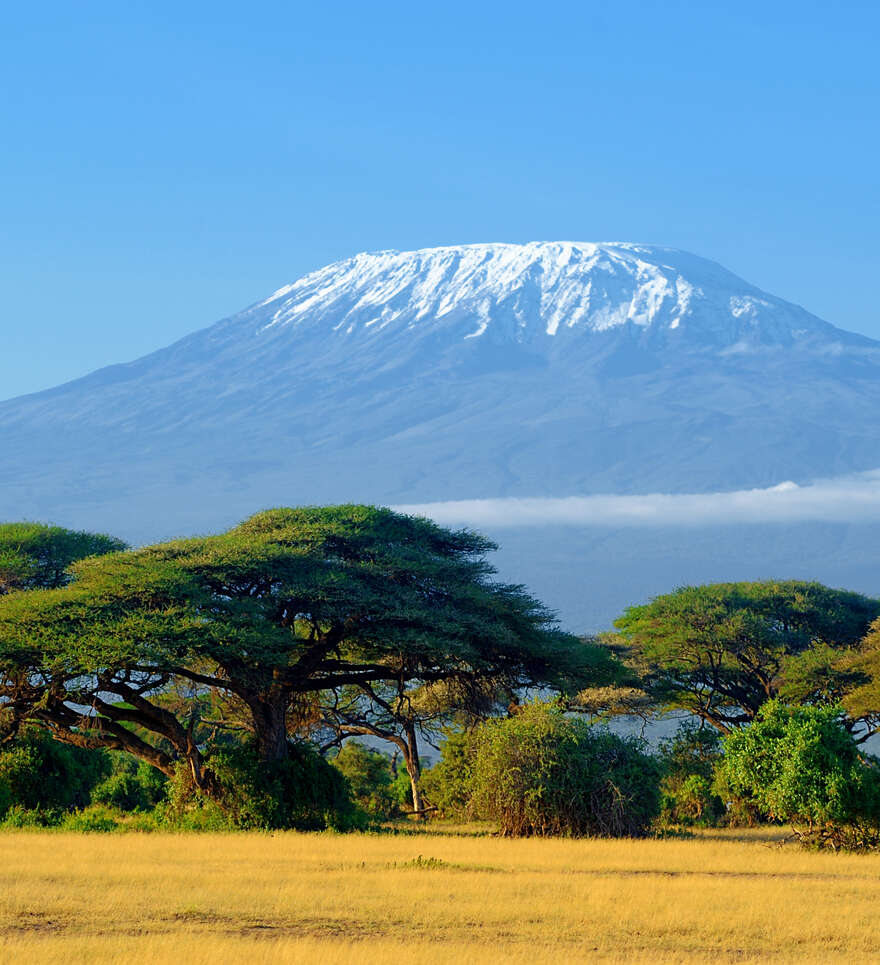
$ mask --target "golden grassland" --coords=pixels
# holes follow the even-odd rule
[[[847,855],[807,852],[772,842],[767,834],[636,841],[505,839],[487,836],[426,833],[377,835],[281,834],[80,834],[25,832],[0,833],[0,959],[4,962],[174,963],[180,965],[231,963],[451,963],[638,962],[880,962],[880,855]]]

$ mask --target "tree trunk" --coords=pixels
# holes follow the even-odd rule
[[[273,698],[258,698],[248,702],[253,718],[258,755],[261,760],[267,762],[285,760],[288,756],[288,745],[287,722],[288,698],[277,696]]]
[[[420,786],[421,770],[415,726],[407,725],[405,729],[406,737],[406,765],[411,785],[413,808],[417,820],[424,820],[424,809]]]

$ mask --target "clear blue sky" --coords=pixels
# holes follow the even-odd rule
[[[0,398],[47,387],[112,362],[129,360],[232,313],[311,269],[361,250],[484,241],[627,240],[668,244],[712,257],[759,286],[799,303],[836,324],[880,338],[878,231],[880,220],[880,74],[877,64],[880,6],[874,2],[577,2],[309,3],[91,2],[6,5],[0,29],[0,201],[0,268],[5,296],[0,323]]]

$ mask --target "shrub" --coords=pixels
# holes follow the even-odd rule
[[[93,805],[87,808],[67,814],[58,825],[61,830],[79,832],[110,832],[118,830],[121,826],[120,816],[118,811],[103,805]]]
[[[392,782],[389,788],[393,803],[394,815],[412,813],[413,806],[412,787],[407,766],[404,762],[399,762]]]
[[[169,800],[159,803],[150,814],[141,814],[140,818],[149,820],[141,825],[141,829],[150,829],[149,824],[154,825],[156,830],[175,831],[225,831],[234,830],[236,826],[231,816],[221,808],[218,803],[199,793],[194,789],[191,779],[181,768],[181,773],[169,782]]]
[[[164,798],[167,779],[163,774],[145,762],[139,762],[127,755],[119,755],[114,762],[114,773],[93,788],[91,794],[92,803],[109,805],[123,811],[147,811]]]
[[[656,760],[645,753],[638,739],[618,737],[607,730],[569,716],[557,704],[535,703],[524,706],[515,717],[487,722],[478,733],[477,748],[472,770],[472,803],[478,815],[498,822],[503,835],[643,836],[658,812],[660,768]]]
[[[106,751],[88,750],[60,743],[41,730],[31,728],[21,732],[12,743],[9,749],[0,754],[0,781],[8,786],[12,805],[18,805],[27,810],[66,809],[85,806],[89,803],[91,788],[110,772],[111,766]]]
[[[13,804],[12,791],[8,780],[4,778],[0,778],[0,818],[2,818],[7,812]]]
[[[331,761],[332,765],[341,773],[348,783],[354,801],[368,815],[379,820],[385,820],[393,816],[400,810],[394,787],[395,776],[392,772],[390,760],[388,756],[357,741],[347,741]]]
[[[447,730],[445,734],[446,739],[441,748],[441,756],[433,766],[423,772],[421,784],[425,799],[436,808],[440,816],[463,818],[467,815],[472,793],[472,769],[477,746],[472,732]]]
[[[839,712],[830,707],[789,707],[772,700],[763,707],[751,725],[727,736],[724,741],[725,755],[718,769],[720,780],[735,794],[775,819],[807,826],[800,832],[814,843],[834,846],[876,842],[880,831],[880,772],[873,758],[863,757],[852,737],[842,725]]]
[[[220,797],[213,801],[195,790],[187,769],[182,765],[176,778],[169,782],[169,803],[159,808],[163,825],[180,829],[216,830],[221,828],[322,830],[328,828],[344,830],[364,825],[364,817],[353,804],[345,778],[305,742],[291,742],[288,759],[274,762],[260,761],[250,743],[216,751],[206,762],[219,783]]]
[[[663,824],[714,824],[725,815],[724,801],[712,790],[715,769],[723,754],[721,738],[715,729],[692,720],[682,722],[673,738],[659,742],[660,760],[663,771],[661,786],[661,820]]]
[[[14,804],[6,812],[0,825],[3,829],[17,829],[43,828],[56,825],[61,819],[61,814],[56,811],[48,811],[37,809],[27,809],[18,804]]]
[[[759,807],[755,799],[749,796],[744,796],[738,782],[731,783],[728,779],[728,774],[727,770],[719,766],[716,771],[712,784],[712,792],[722,802],[724,809],[723,823],[729,827],[755,827],[762,824],[780,823],[766,811]]]

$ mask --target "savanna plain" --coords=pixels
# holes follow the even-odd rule
[[[781,831],[712,831],[687,839],[607,840],[509,839],[449,828],[443,833],[338,834],[276,833],[183,834],[12,832],[0,834],[0,958],[5,962],[183,962],[189,965],[224,962],[440,963],[551,962],[880,962],[876,929],[880,900],[880,854],[813,853],[780,841]]]

